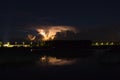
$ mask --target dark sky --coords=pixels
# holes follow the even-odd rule
[[[78,38],[79,36],[79,39],[101,40],[112,40],[119,41],[120,39],[120,15],[120,2],[111,1],[97,1],[99,0],[93,1],[89,0],[85,0],[78,2],[69,2],[65,1],[57,2],[59,1],[53,2],[44,2],[40,0],[37,1],[33,0],[23,0],[17,1],[19,0],[9,0],[7,1],[1,1],[0,4],[0,39],[3,40],[8,40],[11,38],[25,38],[26,34],[29,33],[29,28],[34,27],[37,25],[61,25],[74,26],[78,28],[80,32]]]

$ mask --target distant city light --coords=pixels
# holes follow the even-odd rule
[[[93,41],[92,46],[108,46],[119,45],[118,43],[112,42],[94,42]]]
[[[50,43],[49,44],[49,40],[48,42],[46,41],[43,41],[39,42],[18,42],[20,43],[16,42],[10,43],[11,42],[6,42],[4,43],[5,42],[0,42],[0,47],[54,47],[54,44]],[[91,46],[111,46],[120,45],[120,43],[118,42],[93,42],[92,41]],[[89,44],[88,46],[90,46]],[[56,44],[57,44],[57,43],[56,42]]]

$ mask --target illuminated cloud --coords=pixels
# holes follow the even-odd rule
[[[38,34],[42,36],[42,39],[43,41],[52,40],[55,38],[57,33],[60,32],[71,31],[75,33],[77,32],[75,28],[71,26],[41,26],[38,28],[36,28],[36,30],[38,33]]]
[[[36,36],[29,34],[28,35],[28,39],[31,41],[35,40]]]

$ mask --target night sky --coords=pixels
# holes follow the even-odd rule
[[[8,41],[11,39],[24,39],[29,32],[30,34],[31,27],[35,27],[41,25],[61,25],[72,26],[78,29],[79,29],[78,39],[82,39],[106,41],[119,41],[120,39],[120,2],[106,1],[97,1],[99,0],[94,1],[88,0],[84,0],[79,2],[73,3],[75,2],[66,2],[68,1],[60,2],[44,2],[40,0],[37,1],[33,0],[20,1],[16,0],[10,1],[12,0],[7,0],[9,1],[0,2],[0,40],[7,41]]]

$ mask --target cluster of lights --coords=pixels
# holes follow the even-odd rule
[[[11,42],[4,43],[0,42],[0,47],[37,47],[44,46],[48,46],[50,45],[43,41],[41,42],[35,43],[31,42],[29,43],[21,42],[23,43],[14,42],[14,44],[9,43]],[[120,45],[120,43],[110,42],[94,42],[90,45],[95,46],[107,46]]]
[[[0,42],[0,47],[30,47],[30,44],[25,44],[25,42],[22,42],[22,44],[18,44],[16,41],[14,44],[10,44],[10,42],[4,43]]]
[[[91,44],[93,45],[91,46],[108,46],[117,45],[119,45],[114,43],[114,42],[95,42]]]
[[[8,48],[13,47],[36,47],[45,46],[49,46],[49,44],[46,44],[46,43],[42,41],[43,42],[36,42],[38,43],[31,42],[27,43],[29,42],[24,42],[20,43],[16,42],[13,43],[7,42],[6,43],[0,42],[0,47],[10,47]]]

